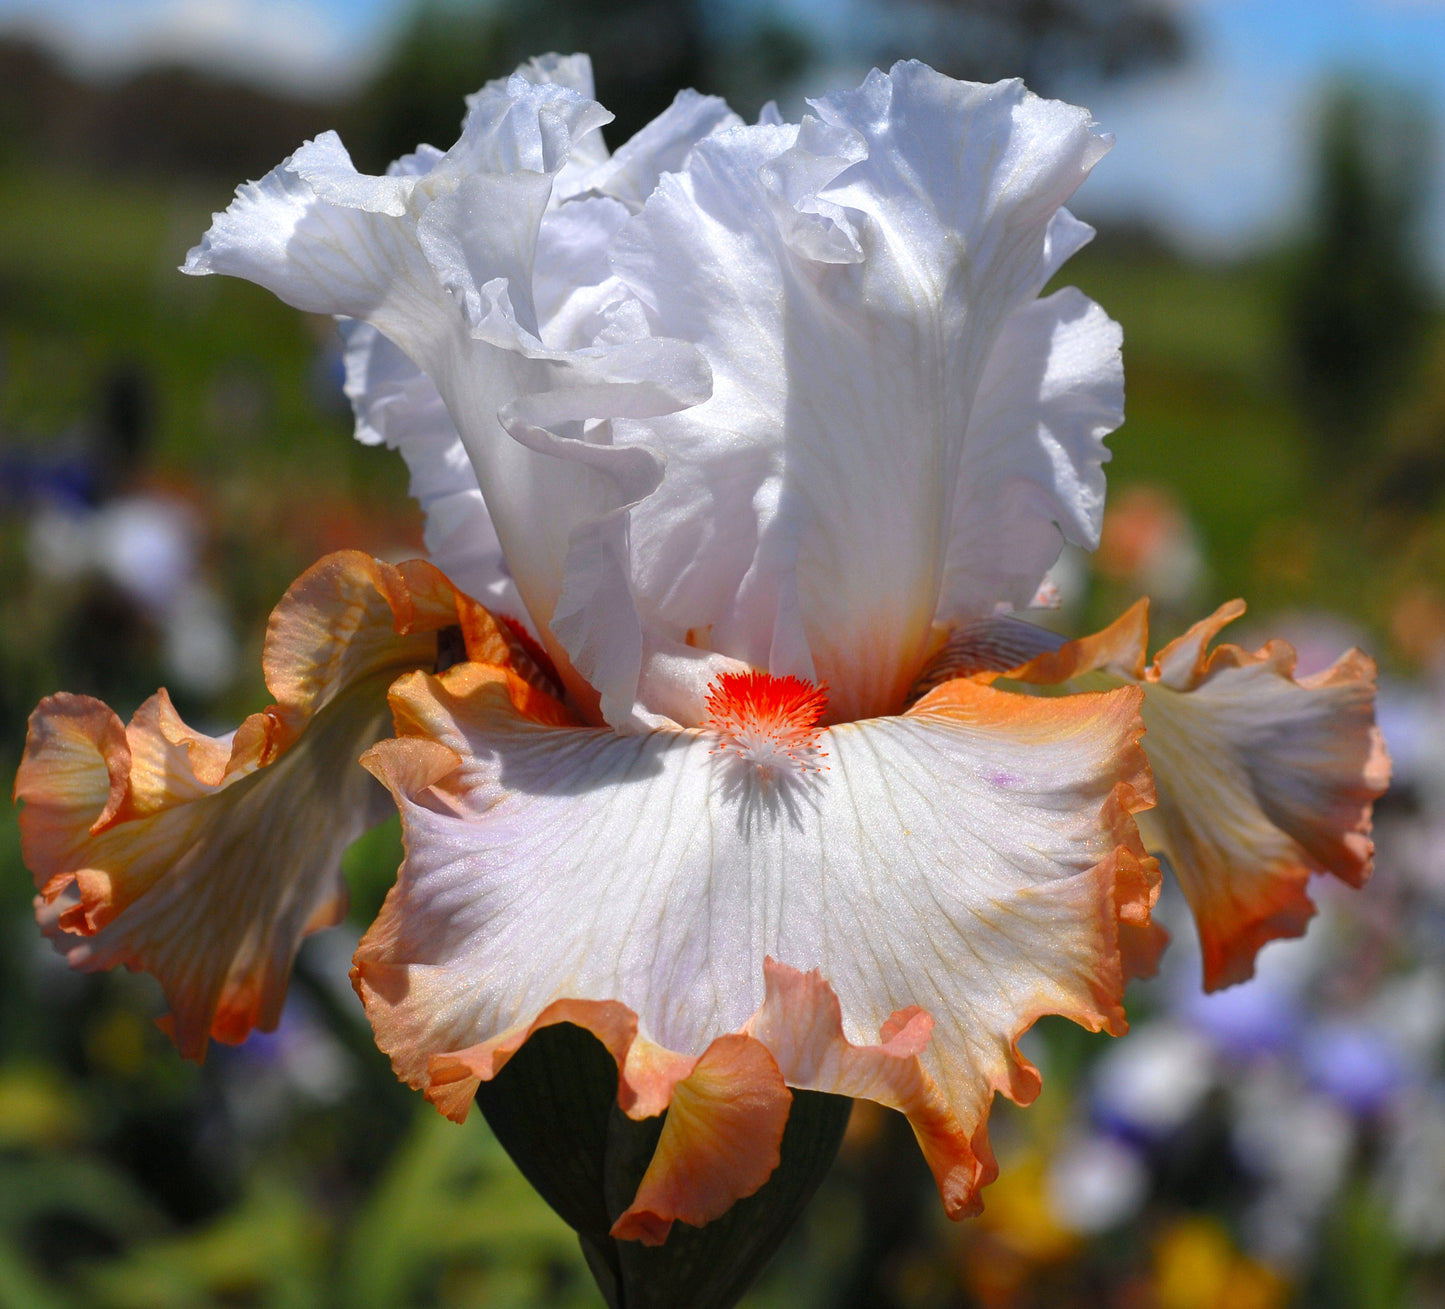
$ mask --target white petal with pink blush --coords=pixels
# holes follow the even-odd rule
[[[1013,1042],[1042,1013],[1066,1013],[1091,1027],[1123,1030],[1120,919],[1146,919],[1158,874],[1139,848],[1130,813],[1147,803],[1135,690],[1049,702],[957,682],[904,716],[835,726],[818,734],[815,751],[800,760],[782,747],[760,762],[756,716],[750,754],[718,730],[671,730],[631,736],[538,724],[519,714],[498,683],[465,668],[402,679],[392,691],[400,739],[381,743],[366,757],[401,805],[408,857],[384,911],[357,953],[356,979],[381,1043],[404,1078],[431,1091],[439,1059],[503,1040],[561,1001],[618,1002],[634,1013],[643,1040],[694,1059],[719,1037],[744,1030],[764,1001],[765,961],[820,974],[841,1003],[842,1038],[869,1047],[897,1012],[921,1004],[933,1021],[922,1063],[967,1141],[979,1137],[994,1091],[1030,1100],[1038,1079]],[[954,1200],[971,1203],[981,1172]],[[449,1078],[446,1103],[466,1105]]]

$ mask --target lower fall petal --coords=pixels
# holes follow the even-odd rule
[[[732,1139],[739,1148],[718,1167],[691,1168],[704,1197],[755,1153],[750,1108],[744,1102],[740,1119],[730,1103],[739,1072],[749,1063],[764,1073],[763,1085],[743,1100],[778,1101],[788,1120],[778,1148],[778,1164],[764,1185],[700,1227],[674,1220],[662,1245],[612,1234],[617,1222],[631,1209],[650,1172],[672,1152],[658,1149],[665,1126],[689,1115],[679,1102],[665,1119],[634,1120],[619,1108],[617,1060],[588,1032],[564,1021],[536,1032],[494,1078],[478,1086],[477,1102],[497,1138],[548,1203],[575,1231],[608,1304],[688,1305],[694,1309],[729,1309],[753,1280],[822,1181],[844,1137],[852,1100],[808,1091],[787,1092],[759,1045],[734,1036],[713,1044],[717,1060],[700,1060],[693,1081],[713,1083],[712,1105],[742,1127],[742,1133],[711,1130],[713,1138]],[[697,1101],[708,1088],[698,1085],[679,1089],[680,1098]],[[696,1162],[691,1152],[683,1151],[682,1163]]]
[[[904,717],[849,724],[822,731],[819,770],[767,773],[738,758],[715,731],[677,728],[623,737],[599,728],[558,726],[522,712],[501,683],[469,664],[437,676],[408,675],[391,692],[399,740],[378,742],[364,762],[392,791],[402,812],[408,858],[378,920],[359,946],[353,978],[396,1072],[456,1117],[474,1089],[543,1022],[576,1021],[598,1034],[617,1060],[623,1108],[636,1117],[649,1097],[659,1113],[719,1039],[747,1033],[767,1049],[789,1084],[876,1098],[910,1113],[954,1213],[968,1212],[992,1169],[983,1126],[996,1091],[1026,1102],[1038,1092],[1038,1075],[1018,1051],[1017,1038],[1041,1015],[1060,1012],[1092,1028],[1123,1031],[1121,935],[1130,925],[1146,929],[1158,872],[1141,847],[1131,814],[1148,803],[1148,775],[1138,743],[1138,689],[1047,702],[962,682],[940,689]],[[775,980],[817,971],[800,1016],[779,999],[790,987]],[[636,1023],[607,1036],[618,1005]]]
[[[1245,610],[1234,600],[1162,649],[1146,668],[1147,606],[1141,601],[1104,632],[1069,643],[1006,673],[1010,680],[1084,688],[1135,683],[1144,689],[1145,746],[1157,785],[1158,807],[1140,820],[1148,847],[1167,856],[1194,914],[1202,940],[1205,986],[1211,990],[1252,976],[1257,951],[1271,939],[1301,935],[1315,910],[1305,888],[1312,874],[1328,873],[1358,887],[1371,872],[1371,807],[1389,783],[1389,760],[1374,718],[1375,665],[1353,649],[1323,672],[1297,679],[1293,648],[1273,640],[1253,654],[1231,644],[1208,648],[1221,629]]]
[[[531,1024],[474,1047],[412,1060],[396,1060],[397,1072],[414,1085],[422,1085],[435,1107],[457,1122],[466,1118],[480,1083],[491,1081],[537,1030],[568,1023],[594,1035],[618,1065],[618,1103],[628,1116],[638,1120],[668,1112],[662,1135],[633,1202],[612,1227],[612,1237],[661,1245],[675,1220],[701,1226],[763,1186],[776,1166],[791,1097],[776,1064],[763,1044],[739,1033],[720,1037],[698,1059],[666,1050],[638,1036],[637,1015],[615,1001],[559,1000],[548,1006]],[[375,961],[379,941],[369,937],[352,976],[369,1011],[375,1014],[405,993],[406,976]]]
[[[720,1037],[709,1046],[690,1073],[674,1087],[659,1142],[633,1202],[613,1226],[611,1235],[618,1239],[637,1239],[650,1246],[663,1243],[675,1220],[699,1227],[725,1213],[737,1200],[757,1192],[780,1162],[780,1148],[791,1100],[781,1072],[764,1044],[746,1035],[732,1034]]]
[[[853,1045],[844,1035],[839,1000],[818,971],[806,973],[769,961],[765,962],[766,1000],[747,1027],[772,1053],[790,1086],[874,1101],[903,1112],[910,1120],[951,1217],[976,1211],[978,1188],[993,1179],[997,1171],[982,1128],[974,1141],[963,1129],[919,1059],[933,1031],[933,1018],[919,1006],[896,1013],[882,1026],[878,1045]]]
[[[278,1020],[292,962],[303,935],[336,922],[346,907],[340,855],[355,837],[385,816],[385,798],[355,762],[359,753],[390,728],[385,690],[400,671],[437,663],[439,629],[458,626],[484,642],[486,623],[432,566],[415,562],[396,569],[354,551],[326,557],[295,582],[272,615],[262,662],[275,703],[247,719],[230,739],[205,736],[182,723],[163,690],[144,703],[127,726],[99,700],[64,694],[45,699],[34,713],[16,784],[23,852],[41,893],[36,905],[43,925],[73,966],[91,971],[123,964],[155,975],[171,1009],[166,1023],[181,1053],[200,1059],[210,1038],[239,1042],[255,1026],[270,1030]]]

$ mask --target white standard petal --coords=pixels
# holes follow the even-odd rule
[[[948,547],[948,563],[937,615],[938,622],[950,625],[986,616],[1000,603],[1026,609],[1065,540],[1089,550],[1097,547],[1105,494],[1104,463],[1111,457],[1102,440],[1123,422],[1122,332],[1101,308],[1071,287],[1017,309],[1006,321],[986,365],[970,418],[959,470]]]
[[[305,145],[262,180],[240,187],[230,208],[215,217],[201,244],[189,252],[182,271],[193,274],[224,273],[257,282],[290,304],[307,312],[343,314],[376,322],[392,335],[428,334],[432,315],[427,302],[431,275],[416,243],[394,238],[399,219],[406,214],[417,183],[415,177],[399,175],[376,178],[357,174],[338,135],[328,131]]]
[[[356,438],[366,444],[382,444],[401,453],[411,475],[410,492],[425,513],[425,544],[431,560],[461,589],[498,612],[522,621],[527,615],[510,574],[472,466],[442,398],[429,378],[395,345],[370,324],[342,318],[338,323],[345,347],[345,392],[356,412]]]
[[[570,88],[585,100],[596,100],[595,84],[590,57],[582,52],[566,56],[552,53],[532,58],[513,74],[537,85],[551,83]],[[554,203],[585,187],[583,180],[608,160],[609,154],[600,129],[586,134],[573,143],[570,157],[557,174]],[[507,85],[507,79],[495,79],[475,95],[467,97],[469,107],[481,96]]]
[[[637,307],[631,313],[577,219],[598,223],[604,240],[623,212],[618,202],[596,197],[558,224],[549,244],[542,241],[543,224],[554,211],[554,178],[575,159],[594,168],[603,158],[590,144],[608,114],[564,82],[582,80],[582,64],[546,60],[472,96],[461,139],[442,157],[423,151],[382,179],[360,176],[333,135],[309,144],[262,182],[243,189],[186,262],[188,272],[227,272],[257,280],[299,307],[361,319],[385,335],[430,379],[462,441],[518,592],[559,669],[584,708],[615,723],[632,722],[645,642],[630,580],[628,511],[660,481],[663,462],[653,451],[614,446],[612,420],[646,420],[705,398],[711,385],[706,364],[689,345],[652,339]],[[476,519],[464,500],[434,509],[442,533],[466,532]],[[534,275],[540,247],[557,272],[551,283]]]
[[[986,87],[955,82],[915,63],[815,103],[819,115],[796,129],[766,125],[720,131],[695,145],[681,174],[665,175],[638,217],[617,238],[613,263],[648,306],[656,331],[698,342],[715,375],[711,402],[652,425],[670,464],[663,490],[634,515],[639,585],[651,607],[682,630],[710,622],[713,648],[759,666],[828,682],[833,711],[842,721],[896,710],[921,665],[946,574],[984,370],[1002,334],[1085,232],[1058,210],[1108,146],[1083,110],[1033,97],[1015,82]],[[1091,477],[1072,420],[1018,422],[1009,404],[1010,431],[1036,448],[1006,460],[1019,480],[1042,479],[1035,499],[1065,520],[1092,512],[1071,503]]]
[[[695,145],[707,136],[743,122],[721,98],[683,89],[664,112],[647,125],[581,181],[586,188],[618,200],[633,212],[639,210],[665,173],[680,171]]]

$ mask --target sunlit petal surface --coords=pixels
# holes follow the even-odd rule
[[[934,616],[988,613],[996,601],[1027,599],[1063,543],[1059,528],[1088,543],[1102,503],[1101,436],[1119,423],[1123,396],[1116,327],[1077,292],[1036,303],[1042,283],[1090,233],[1059,208],[1108,147],[1084,111],[1031,96],[1015,83],[973,87],[903,63],[852,92],[819,99],[803,123],[738,128],[700,141],[679,173],[667,177],[614,243],[614,265],[664,333],[697,342],[713,370],[712,398],[650,425],[670,464],[660,489],[635,509],[639,587],[679,631],[707,625],[714,647],[751,664],[827,682],[833,714],[842,721],[895,710],[922,662]]]
[[[744,124],[718,99],[687,93],[614,155],[606,154],[586,60],[548,57],[472,96],[462,137],[449,151],[421,150],[378,178],[356,173],[336,136],[323,136],[238,196],[187,260],[187,270],[247,276],[300,307],[349,317],[348,385],[362,438],[398,445],[409,462],[437,562],[502,611],[522,606],[583,713],[627,731],[703,721],[705,688],[720,673],[752,667],[827,683],[835,722],[896,712],[943,626],[1027,602],[1064,541],[1096,543],[1103,497],[1103,439],[1123,418],[1118,327],[1075,290],[1038,300],[1041,287],[1092,233],[1061,207],[1110,145],[1084,110],[1032,96],[1020,84],[966,85],[911,62],[817,101],[801,123]]]
[[[64,693],[44,700],[34,713],[16,785],[24,854],[41,891],[37,911],[56,945],[75,967],[91,970],[122,964],[154,974],[166,993],[171,1033],[182,1053],[200,1058],[209,1038],[238,1042],[254,1027],[276,1026],[292,961],[303,935],[336,922],[346,905],[339,860],[349,842],[386,814],[384,796],[354,760],[390,727],[385,692],[400,671],[437,663],[438,629],[461,625],[495,659],[505,634],[486,646],[483,629],[495,625],[424,562],[394,568],[352,551],[327,557],[298,579],[272,615],[264,655],[265,676],[276,703],[247,719],[230,738],[212,738],[186,727],[162,690],[140,707],[128,726],[100,701]]]
[[[1154,970],[1166,936],[1150,918],[1165,854],[1198,917],[1209,986],[1247,976],[1262,941],[1303,930],[1312,871],[1360,883],[1370,868],[1369,814],[1389,771],[1373,716],[1373,666],[1358,653],[1300,680],[1288,646],[1206,648],[1238,607],[1227,606],[1147,662],[1144,610],[1071,644],[1021,620],[1064,542],[1098,544],[1108,435],[1122,422],[1121,330],[1073,288],[1041,293],[1092,232],[1063,207],[1112,144],[1086,110],[1033,96],[1018,81],[976,86],[907,62],[812,102],[800,122],[745,123],[718,99],[689,92],[613,154],[586,57],[548,55],[477,91],[451,148],[420,147],[377,177],[359,173],[334,132],[307,143],[218,215],[185,271],[239,275],[341,323],[358,438],[400,451],[423,509],[432,567],[334,555],[298,581],[271,620],[265,670],[276,703],[225,740],[195,734],[160,693],[126,726],[98,701],[57,695],[37,709],[17,788],[45,926],[77,967],[130,963],[160,978],[183,1052],[274,1023],[299,939],[340,912],[339,854],[374,815],[378,778],[401,811],[407,856],[351,977],[395,1072],[455,1120],[538,1029],[567,1022],[589,1030],[617,1062],[617,1107],[636,1121],[668,1113],[650,1163],[612,1235],[649,1244],[719,1217],[777,1170],[794,1088],[872,1100],[908,1115],[950,1216],[973,1213],[996,1170],[987,1130],[994,1095],[1030,1102],[1041,1082],[1017,1041],[1043,1015],[1121,1034],[1125,981]]]
[[[1194,913],[1203,946],[1205,985],[1212,989],[1251,977],[1258,949],[1272,939],[1301,935],[1315,910],[1305,888],[1311,874],[1329,873],[1356,887],[1366,881],[1372,865],[1371,812],[1389,782],[1389,760],[1374,718],[1375,664],[1353,649],[1322,672],[1296,679],[1294,649],[1274,640],[1253,654],[1229,643],[1208,649],[1221,628],[1244,612],[1243,603],[1234,600],[1172,642],[1146,667],[1147,605],[1141,602],[1103,632],[1043,654],[1006,674],[1017,681],[1088,687],[1134,683],[1144,689],[1145,747],[1157,786],[1158,806],[1140,820],[1147,845],[1168,858]],[[1009,651],[1023,644],[1007,622],[980,625],[957,664],[1007,664]]]
[[[401,1075],[457,1117],[465,1114],[472,1090],[554,1005],[585,1003],[570,1020],[597,1030],[631,1081],[634,1039],[686,1061],[669,1074],[675,1080],[722,1035],[750,1030],[804,1086],[878,1096],[915,1116],[951,1210],[965,1212],[992,1167],[982,1126],[995,1091],[1026,1102],[1038,1091],[1038,1076],[1013,1043],[1039,1015],[1061,1012],[1092,1028],[1123,1031],[1120,921],[1146,922],[1158,880],[1130,818],[1150,792],[1137,737],[1138,690],[1046,701],[953,682],[901,717],[839,725],[821,734],[826,770],[761,770],[725,748],[717,732],[671,730],[636,736],[548,725],[528,717],[490,670],[466,664],[438,677],[407,676],[393,690],[399,740],[380,742],[366,757],[401,805],[408,855],[397,885],[357,953],[354,977],[382,1044]],[[770,963],[821,976],[813,988],[767,983]],[[616,1003],[635,1016],[635,1034],[617,1035],[615,1011],[585,1008]],[[898,1014],[920,1005],[929,1013],[901,1040]]]

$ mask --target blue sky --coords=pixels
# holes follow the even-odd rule
[[[1445,276],[1445,0],[1176,0],[1194,34],[1195,57],[1184,67],[1103,90],[1089,99],[1097,118],[1117,134],[1117,145],[1089,185],[1095,194],[1080,207],[1112,212],[1141,209],[1201,251],[1221,253],[1289,230],[1308,203],[1310,163],[1318,113],[1328,86],[1343,78],[1417,97],[1436,119],[1436,139],[1420,166],[1434,178],[1427,238],[1436,271]]]
[[[260,82],[287,88],[344,85],[363,75],[404,10],[403,0],[0,0],[0,30],[33,32],[60,48],[77,66],[93,72],[122,71],[156,59],[180,58],[233,70]]]
[[[1080,196],[1079,209],[1102,220],[1121,213],[1144,212],[1199,252],[1225,254],[1276,236],[1298,223],[1307,201],[1311,135],[1323,91],[1335,77],[1348,76],[1414,93],[1433,111],[1439,127],[1430,156],[1419,161],[1435,180],[1428,237],[1434,266],[1445,277],[1445,0],[1171,0],[1194,37],[1195,58],[1181,68],[1097,91],[1084,97],[1102,124],[1115,133],[1119,143]],[[92,70],[125,69],[158,57],[193,59],[286,87],[344,86],[365,74],[403,14],[403,0],[0,0],[0,30],[22,28],[44,34],[76,63]],[[835,31],[853,21],[851,0],[779,0],[797,12]]]

